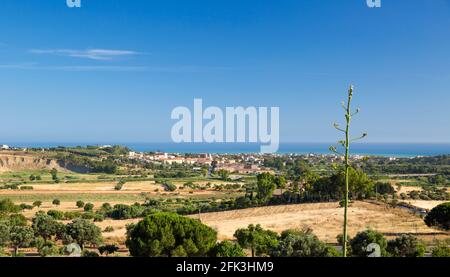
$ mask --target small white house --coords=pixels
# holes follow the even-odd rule
[[[2,145],[1,148],[3,150],[7,150],[11,148],[7,145]]]

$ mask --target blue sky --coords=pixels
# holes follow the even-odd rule
[[[356,85],[354,104],[362,109],[353,124],[355,133],[369,132],[368,142],[450,142],[450,0],[383,0],[380,9],[369,9],[364,0],[273,1],[263,0],[128,1],[124,0],[82,0],[82,9],[68,9],[64,0],[3,0],[0,7],[0,142],[170,142],[170,130],[174,122],[169,116],[175,106],[193,106],[193,98],[202,98],[205,106],[280,106],[281,142],[328,142],[336,140],[339,134],[331,127],[334,121],[342,120],[341,102],[350,83]]]

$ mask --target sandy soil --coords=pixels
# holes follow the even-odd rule
[[[307,227],[312,228],[314,232],[319,238],[328,242],[335,242],[337,235],[341,233],[343,221],[343,209],[339,207],[337,203],[320,203],[318,204],[306,204],[283,206],[274,206],[216,213],[202,214],[200,217],[201,221],[206,224],[217,230],[219,234],[219,239],[232,239],[236,229],[245,227],[251,224],[260,224],[265,228],[280,232],[287,229],[291,229]],[[403,210],[390,208],[383,206],[361,202],[356,202],[349,208],[349,233],[352,237],[358,232],[370,228],[375,229],[384,233],[419,233],[422,235],[434,236],[437,231],[426,226],[421,218]],[[193,218],[199,218],[196,214]]]

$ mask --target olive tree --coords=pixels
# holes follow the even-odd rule
[[[19,248],[29,247],[34,240],[34,233],[32,228],[27,226],[13,226],[10,230],[10,245],[14,250],[14,256],[17,256]]]
[[[244,251],[239,245],[239,244],[229,241],[224,241],[217,243],[211,250],[209,256],[214,257],[246,257],[246,255]]]
[[[73,221],[67,225],[65,229],[66,239],[67,240],[71,238],[74,242],[78,243],[83,250],[85,244],[98,245],[102,240],[101,229],[94,224],[89,221],[85,219],[78,218]]]
[[[259,256],[263,256],[268,254],[271,249],[275,248],[278,244],[278,236],[275,232],[268,230],[263,229],[260,225],[255,225],[250,224],[247,228],[237,230],[234,235],[238,242],[241,247],[246,249],[250,249],[252,257]]]

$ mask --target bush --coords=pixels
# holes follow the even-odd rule
[[[44,240],[48,240],[52,238],[52,236],[56,236],[61,227],[60,226],[61,223],[58,223],[55,219],[55,218],[47,214],[47,215],[43,213],[38,213],[34,219],[33,217],[32,223],[32,227],[36,236],[41,236]]]
[[[194,219],[184,217],[177,214],[169,213],[156,213],[146,217],[146,218],[135,225],[128,225],[126,244],[132,256],[139,257],[196,257],[205,256],[215,244],[217,239],[217,233],[211,228]]]
[[[334,251],[328,246],[319,240],[318,237],[313,234],[311,229],[307,229],[303,230],[287,230],[282,233],[278,245],[275,249],[271,251],[271,256],[276,257],[332,257],[337,255],[336,252],[338,251]]]
[[[259,256],[263,256],[268,254],[270,250],[278,246],[277,234],[274,232],[269,230],[265,230],[259,225],[249,225],[248,228],[243,229],[239,229],[235,232],[234,236],[237,240],[239,244],[242,248],[249,249],[251,250],[252,257]]]
[[[81,256],[82,257],[91,258],[95,258],[99,257],[99,254],[98,253],[93,251],[83,250]]]
[[[119,250],[119,249],[120,248],[115,245],[105,245],[98,248],[98,249],[101,255],[106,254],[106,256],[111,255],[109,254],[114,254],[115,252]]]
[[[39,207],[38,208],[42,205],[42,201],[34,201],[32,205],[35,207]]]
[[[165,190],[171,192],[175,191],[177,188],[177,186],[170,182],[166,181],[163,184]]]
[[[53,210],[49,210],[48,212],[47,210],[47,215],[51,216],[52,217],[56,220],[63,220],[64,218],[64,213],[63,211]]]
[[[103,232],[113,232],[114,230],[115,229],[111,226],[107,226],[107,228],[106,226]]]
[[[0,200],[0,213],[16,213],[20,211],[21,209],[20,207],[16,205],[8,198],[6,199]]]
[[[428,227],[429,226],[435,226],[448,230],[450,229],[450,202],[448,202],[439,205],[433,208],[427,215],[424,220]]]
[[[387,249],[387,242],[382,234],[373,230],[367,230],[357,234],[354,238],[350,240],[351,249],[354,256],[361,257],[366,257],[370,254],[367,250],[368,245],[374,243],[379,244],[380,248],[381,256],[387,256],[386,247]]]
[[[425,253],[425,247],[415,236],[411,235],[403,235],[393,240],[390,240],[387,245],[387,250],[391,256],[396,257],[423,257]]]
[[[246,257],[244,250],[239,246],[239,244],[229,241],[223,241],[221,242],[216,244],[211,250],[209,254],[209,256],[214,257],[227,257],[231,258],[236,257]]]
[[[447,243],[443,242],[439,242],[432,250],[432,257],[450,257],[450,248]]]
[[[52,202],[53,205],[59,206],[60,204],[60,200],[58,199],[54,199]]]
[[[83,201],[79,200],[76,202],[76,206],[79,208],[83,208],[85,204]]]
[[[20,210],[31,210],[35,207],[34,206],[23,203],[18,206],[22,209]]]
[[[91,203],[86,203],[84,206],[84,211],[87,212],[93,211],[94,205]]]

